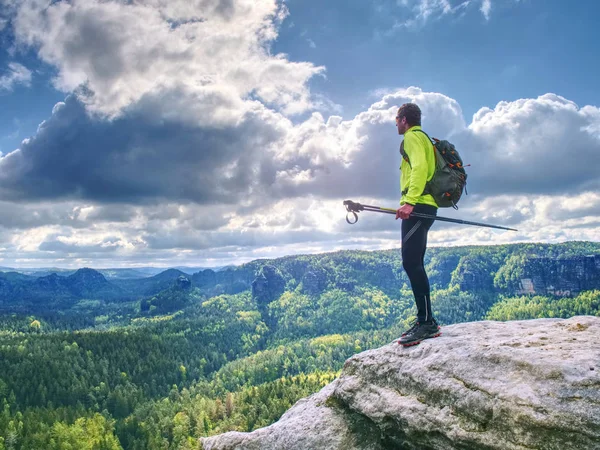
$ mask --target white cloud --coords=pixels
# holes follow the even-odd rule
[[[463,14],[471,7],[475,5],[475,0],[397,0],[397,4],[404,10],[410,11],[410,15],[408,19],[399,20],[388,33],[392,33],[396,30],[403,28],[418,29],[431,21],[437,20],[447,16],[459,16]],[[482,13],[486,20],[490,19],[492,4],[492,0],[481,0],[479,11]]]
[[[480,10],[484,16],[486,20],[489,20],[491,12],[492,7],[492,3],[491,0],[482,0],[482,2]]]
[[[546,94],[534,99],[521,99],[511,102],[500,102],[494,109],[482,108],[474,116],[464,140],[465,144],[471,146],[468,156],[473,168],[475,186],[482,191],[490,193],[492,189],[501,189],[505,192],[576,194],[583,191],[592,191],[600,187],[597,175],[600,171],[600,162],[597,157],[600,146],[600,137],[596,131],[600,122],[600,110],[590,105],[580,109],[575,103],[555,94]]]
[[[222,108],[230,110],[226,118],[232,120],[241,100],[256,98],[277,107],[287,114],[300,113],[311,107],[310,95],[305,81],[324,70],[307,62],[291,62],[283,55],[270,55],[269,45],[277,35],[277,28],[287,13],[286,7],[274,0],[194,0],[131,2],[81,0],[54,3],[49,6],[38,0],[23,0],[13,20],[17,43],[37,48],[40,59],[57,67],[56,87],[66,92],[76,91],[92,111],[112,116],[119,115],[126,107],[159,90],[181,89],[190,93],[190,102],[202,102],[217,95]]]
[[[260,109],[255,112],[264,125],[243,121],[241,129],[254,135],[271,134],[263,149],[267,166],[259,159],[255,170],[239,172],[241,157],[252,149],[242,147],[231,153],[228,165],[237,176],[244,174],[238,188],[227,181],[227,172],[215,168],[219,176],[205,186],[208,203],[183,201],[180,182],[187,167],[193,167],[195,156],[174,152],[157,167],[171,168],[148,176],[151,166],[127,173],[128,187],[134,187],[139,175],[140,188],[152,188],[142,202],[119,201],[122,189],[98,190],[84,184],[75,192],[89,192],[88,199],[55,203],[50,196],[44,203],[4,203],[0,220],[8,247],[1,252],[5,262],[30,256],[28,264],[54,258],[64,264],[133,265],[151,260],[163,265],[242,262],[259,257],[273,257],[291,253],[311,253],[347,248],[373,249],[398,247],[399,224],[391,215],[363,212],[357,225],[347,225],[342,201],[346,199],[392,208],[399,202],[399,138],[393,120],[398,106],[412,100],[423,109],[423,126],[431,135],[455,142],[466,161],[473,163],[469,170],[469,193],[461,201],[459,211],[440,210],[441,215],[518,228],[517,233],[438,222],[431,230],[430,245],[494,244],[531,241],[600,240],[600,198],[593,187],[598,171],[596,160],[600,145],[600,110],[593,106],[581,107],[555,94],[500,103],[493,108],[481,108],[467,125],[458,102],[446,96],[412,87],[389,93],[352,119],[315,113],[302,123],[294,124],[279,114]],[[107,165],[112,161],[122,165],[110,152],[100,153],[96,163],[59,173],[61,182],[69,183],[68,174],[79,174],[78,182],[94,182],[91,172],[86,175],[86,167],[104,167],[100,173],[117,176],[120,168]],[[82,126],[78,115],[59,118],[69,105],[55,107],[55,114],[41,129],[57,127],[56,136],[63,136],[63,130]],[[113,120],[101,135],[121,135],[133,127],[138,135],[144,128]],[[220,201],[213,189],[240,189],[237,203]],[[194,141],[194,129],[184,130],[180,139]],[[44,139],[46,157],[54,138],[48,133]],[[26,176],[18,176],[27,185],[40,185]],[[98,136],[93,125],[85,133]],[[141,108],[148,115],[161,110]],[[55,157],[67,163],[75,157]],[[35,144],[36,136],[22,148]],[[142,150],[141,157],[153,158]],[[150,121],[144,127],[159,126]]]
[[[400,104],[411,101],[422,106],[424,129],[434,136],[455,142],[469,168],[469,193],[461,202],[459,211],[442,210],[439,214],[518,228],[518,233],[439,223],[431,231],[430,245],[479,244],[537,240],[600,239],[598,224],[600,197],[595,193],[600,145],[600,110],[593,106],[578,107],[575,103],[554,94],[501,102],[493,108],[481,108],[468,125],[456,99],[412,87],[389,93],[352,119],[315,113],[306,120],[297,124],[259,105],[236,127],[222,130],[231,142],[244,142],[246,135],[263,145],[230,145],[185,121],[186,109],[165,129],[161,102],[140,101],[121,119],[109,122],[84,117],[72,101],[55,106],[54,114],[22,148],[0,159],[2,197],[10,199],[12,181],[20,196],[32,186],[41,186],[44,191],[30,191],[31,198],[45,198],[46,205],[70,192],[80,198],[62,206],[22,210],[13,203],[6,203],[0,225],[15,234],[10,241],[21,245],[3,252],[5,261],[22,253],[42,258],[55,257],[133,263],[146,259],[201,264],[206,260],[237,261],[296,252],[316,252],[342,248],[389,248],[398,246],[398,223],[387,215],[363,212],[357,225],[346,225],[343,199],[393,208],[399,200],[399,138],[393,119]],[[93,162],[85,163],[72,144],[106,146],[99,136],[112,138],[111,151],[90,152]],[[216,152],[201,154],[187,151],[205,143],[214,142]],[[77,140],[63,140],[67,130],[75,133]],[[62,163],[52,170],[48,158]],[[33,151],[39,138],[44,151]],[[154,140],[145,143],[145,133]],[[80,160],[81,166],[69,167]]]
[[[15,86],[21,84],[27,86],[31,84],[32,75],[31,71],[21,64],[13,62],[8,64],[8,72],[0,77],[0,91],[8,91],[12,90]]]

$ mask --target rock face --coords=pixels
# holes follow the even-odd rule
[[[209,296],[213,296],[223,294],[235,294],[250,288],[253,280],[255,276],[254,271],[251,267],[241,266],[242,267],[230,268],[219,271],[214,271],[211,269],[206,269],[193,274],[191,280],[193,285],[201,289],[203,293]]]
[[[292,450],[325,449],[364,450],[384,450],[381,445],[377,428],[366,419],[349,411],[345,408],[338,405],[332,396],[334,388],[334,382],[310,397],[299,401],[275,423],[269,426],[250,433],[231,432],[202,440],[202,450],[226,450],[241,449],[254,450],[279,449]]]
[[[191,286],[191,282],[187,276],[181,275],[176,280],[174,284],[174,288],[178,290],[185,291],[190,290],[192,285]]]
[[[404,348],[394,343],[355,355],[347,361],[340,377],[320,392],[297,403],[276,424],[250,433],[228,433],[203,440],[203,449],[385,449],[532,449],[600,449],[600,317],[579,316],[568,319],[542,319],[526,321],[498,322],[485,321],[460,324],[444,327],[440,338],[428,340],[415,347]]]
[[[308,270],[302,278],[303,290],[304,293],[315,296],[320,294],[324,289],[327,282],[327,274],[322,271],[318,270]]]
[[[564,296],[575,295],[586,290],[597,289],[600,284],[600,255],[590,255],[567,258],[532,258],[528,260],[524,270],[524,275],[519,293],[551,294]]]
[[[253,282],[252,283],[252,298],[260,305],[267,305],[279,297],[285,291],[285,281],[279,270],[275,267],[270,265],[264,265]]]
[[[269,312],[268,305],[282,294],[285,289],[285,281],[279,270],[275,267],[270,265],[264,265],[261,269],[252,283],[252,297],[255,302],[263,320],[269,328],[275,327],[275,320]]]

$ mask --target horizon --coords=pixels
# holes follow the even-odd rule
[[[423,128],[431,136],[454,142],[468,168],[467,191],[455,209],[440,208],[438,215],[517,228],[515,233],[437,222],[429,232],[429,247],[523,243],[600,242],[600,96],[595,75],[600,69],[596,46],[600,33],[594,22],[600,3],[518,0],[379,0],[368,3],[306,0],[243,0],[190,3],[183,0],[164,2],[74,1],[0,0],[0,131],[0,266],[15,268],[54,268],[217,267],[293,255],[349,250],[373,251],[400,248],[400,223],[385,215],[363,215],[355,226],[346,224],[343,199],[390,207],[399,203],[400,137],[393,121],[399,105],[415,101],[423,111]]]
[[[211,266],[189,265],[176,264],[169,266],[154,266],[150,265],[130,266],[123,266],[117,267],[113,266],[101,267],[88,266],[64,267],[51,266],[41,267],[14,267],[0,266],[0,272],[5,273],[1,268],[7,268],[17,270],[36,270],[40,271],[57,269],[67,271],[76,271],[82,269],[91,269],[96,271],[105,270],[151,269],[164,271],[172,269],[179,270],[180,268],[200,270],[210,269],[212,270],[230,267],[239,267],[249,263],[265,260],[275,260],[290,257],[313,256],[317,256],[343,252],[379,252],[399,250],[401,249],[400,248],[387,248],[370,250],[360,249],[344,249],[332,250],[315,253],[302,253],[288,254],[276,257],[268,258],[256,258],[237,264],[226,264],[218,266]],[[571,241],[553,242],[554,243],[543,242],[513,242],[501,244],[475,244],[455,245],[433,246],[427,247],[431,249],[438,249],[484,247],[496,247],[506,245],[567,245],[575,243],[599,243],[595,241],[569,240]],[[593,254],[588,256],[594,256],[597,254]]]

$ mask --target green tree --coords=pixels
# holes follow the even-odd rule
[[[79,418],[71,425],[61,422],[56,422],[52,428],[52,439],[48,448],[50,450],[123,450],[118,439],[114,434],[113,422],[108,420],[100,414],[95,414],[89,418]]]

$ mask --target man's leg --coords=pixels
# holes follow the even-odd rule
[[[410,281],[417,309],[417,320],[421,323],[430,322],[432,318],[430,295],[430,286],[424,265],[424,258],[426,250],[428,232],[434,221],[429,219],[410,218],[402,221],[402,254],[403,266]],[[415,212],[430,214],[436,214],[436,208],[425,205],[416,205]]]
[[[411,218],[402,221],[402,250],[403,266],[409,278],[415,299],[417,310],[417,323],[401,337],[399,343],[405,345],[414,345],[420,343],[424,339],[440,335],[437,323],[433,318],[431,307],[430,292],[430,286],[424,265],[424,258],[426,250],[428,232],[434,221],[430,219]],[[437,212],[436,208],[425,205],[417,205],[414,211],[422,213],[433,215]]]

